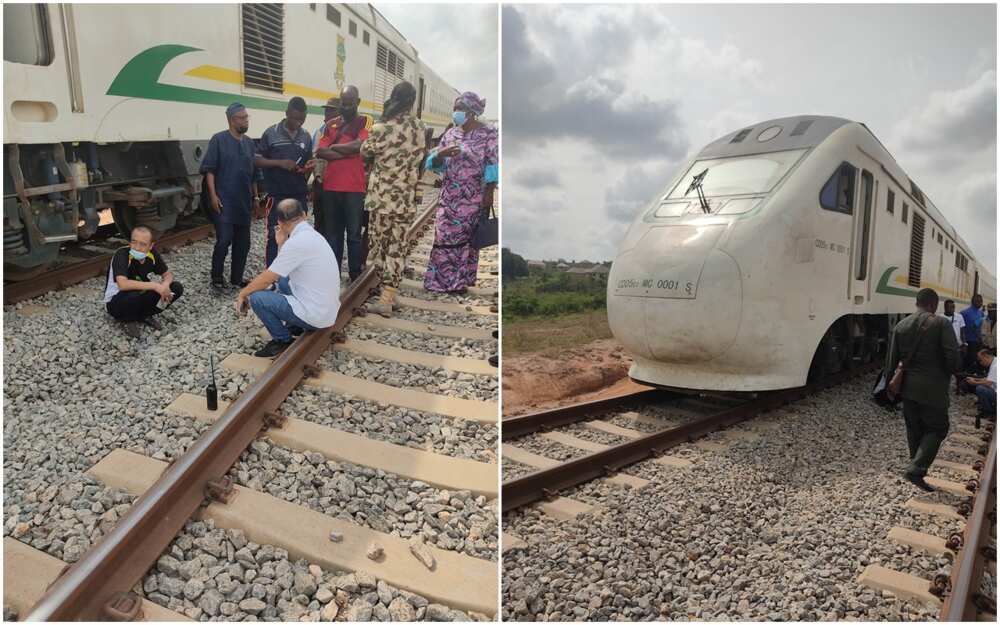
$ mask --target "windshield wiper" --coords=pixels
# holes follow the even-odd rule
[[[705,178],[709,170],[706,167],[706,169],[694,177],[689,187],[684,195],[686,197],[692,190],[696,190],[703,213],[710,214],[711,212],[711,208],[706,199],[702,186]]]

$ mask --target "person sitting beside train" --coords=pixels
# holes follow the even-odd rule
[[[254,142],[246,135],[249,128],[249,115],[244,105],[236,101],[225,110],[229,128],[213,135],[200,168],[205,177],[209,204],[216,235],[211,264],[211,286],[217,290],[225,288],[223,276],[225,258],[230,247],[232,251],[230,274],[230,285],[239,288],[246,287],[244,273],[250,246],[252,213],[258,214],[260,210],[257,194]]]
[[[957,340],[949,322],[936,314],[939,298],[934,289],[924,288],[917,293],[916,300],[917,312],[901,320],[892,331],[885,367],[886,378],[891,379],[899,363],[903,362],[904,372],[901,392],[910,461],[903,477],[926,492],[935,490],[924,479],[949,429],[949,387],[952,374],[960,368],[960,358]]]
[[[996,398],[997,362],[994,350],[983,348],[977,354],[978,363],[988,372],[985,378],[972,376],[965,378],[963,385],[975,393],[977,397],[977,405],[980,417],[995,420],[996,416]]]
[[[132,229],[130,245],[119,249],[114,253],[108,271],[104,301],[107,310],[112,317],[125,323],[124,329],[129,336],[138,339],[139,333],[138,323],[141,322],[159,331],[163,327],[155,317],[183,295],[183,288],[180,282],[175,281],[161,255],[153,249],[153,236],[151,230],[143,225]],[[160,282],[150,281],[151,273],[163,278]]]
[[[297,96],[290,99],[286,111],[285,119],[265,130],[258,143],[255,165],[263,170],[264,186],[273,201],[266,217],[267,224],[265,254],[265,266],[269,266],[276,256],[277,248],[274,233],[277,219],[273,208],[285,198],[297,199],[306,210],[308,203],[308,189],[306,180],[310,173],[307,164],[311,161],[313,149],[312,138],[302,127],[307,117],[307,107],[303,98]]]
[[[308,223],[305,208],[299,200],[285,199],[275,207],[278,225],[274,234],[278,250],[275,260],[240,292],[235,303],[236,311],[245,315],[248,303],[269,332],[271,340],[253,355],[260,357],[275,357],[290,345],[294,336],[306,330],[316,330],[333,326],[338,315],[340,304],[340,279],[336,261],[328,242]],[[275,282],[278,286],[276,291],[266,289]]]

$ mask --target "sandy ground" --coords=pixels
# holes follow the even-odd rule
[[[558,357],[542,354],[529,354],[504,358],[502,392],[503,416],[508,417],[567,404],[606,398],[628,393],[645,388],[630,381],[627,376],[631,360],[622,347],[614,340],[598,340],[579,347],[560,352]]]

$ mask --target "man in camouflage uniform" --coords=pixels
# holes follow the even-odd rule
[[[405,237],[406,231],[414,221],[416,212],[415,198],[420,166],[426,154],[425,125],[410,114],[417,92],[410,83],[404,81],[396,85],[384,107],[382,120],[373,126],[367,140],[361,145],[361,155],[372,162],[365,208],[369,213],[369,228],[371,235],[371,246],[368,259],[382,275],[382,292],[378,302],[368,306],[368,310],[390,318],[411,243]]]

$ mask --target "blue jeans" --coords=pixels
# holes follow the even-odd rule
[[[996,404],[996,390],[987,385],[978,385],[974,387],[978,400],[978,407],[980,412],[986,415],[995,415],[997,407]]]
[[[288,301],[284,294],[290,295],[291,291],[287,277],[281,277],[278,282],[277,291],[259,291],[252,293],[249,297],[250,306],[269,332],[273,340],[286,343],[292,340],[290,328],[297,327],[307,330],[313,331],[317,329],[298,318],[294,313]]]

